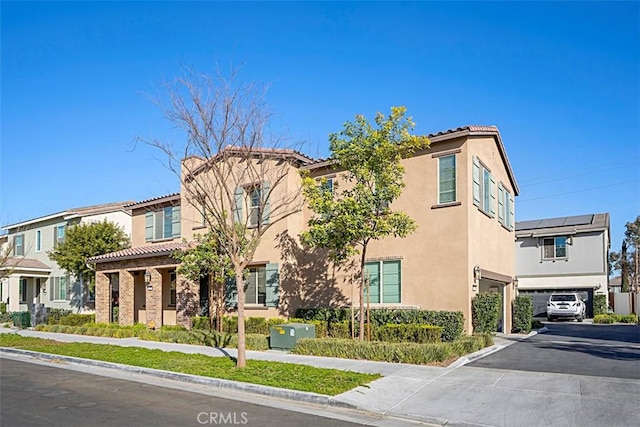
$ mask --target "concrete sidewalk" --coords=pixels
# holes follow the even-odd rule
[[[327,400],[328,405],[349,406],[388,417],[396,417],[440,425],[540,426],[570,425],[593,426],[626,426],[636,419],[640,393],[640,381],[596,377],[465,367],[465,361],[496,351],[526,337],[509,335],[498,335],[494,346],[446,367],[421,366],[294,355],[275,351],[247,351],[248,359],[271,360],[362,372],[379,373],[385,376],[366,387],[360,387]],[[20,335],[55,339],[59,341],[90,342],[151,348],[188,353],[200,353],[212,356],[235,356],[235,350],[145,341],[50,333],[23,330],[17,331]],[[17,332],[12,330],[0,329],[0,332]]]

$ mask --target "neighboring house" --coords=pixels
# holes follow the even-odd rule
[[[431,148],[404,160],[406,188],[393,207],[409,214],[418,224],[417,232],[404,239],[391,238],[371,243],[367,255],[366,271],[370,282],[369,304],[373,307],[406,308],[462,311],[467,332],[471,332],[471,300],[478,292],[497,292],[503,296],[501,329],[509,332],[511,327],[511,302],[514,296],[513,279],[515,275],[514,230],[514,198],[519,192],[498,128],[491,126],[467,126],[430,135]],[[116,288],[118,293],[119,321],[123,324],[141,322],[153,327],[177,323],[190,328],[192,317],[201,312],[206,303],[207,281],[192,283],[174,273],[178,263],[170,257],[172,252],[181,246],[178,236],[188,240],[195,234],[205,230],[197,203],[190,203],[183,188],[182,196],[176,194],[132,205],[133,235],[132,248],[93,258],[96,265],[97,322],[110,322]],[[348,306],[353,298],[357,307],[357,287],[353,285],[354,268],[331,266],[324,251],[302,248],[298,238],[313,213],[305,208],[274,225],[265,234],[248,269],[245,315],[266,317],[291,316],[302,307]],[[307,170],[312,176],[329,178],[328,186],[341,185],[342,173],[334,169],[331,161],[313,159],[291,150],[271,150],[258,161],[287,162],[289,169],[285,187],[272,193],[273,201],[283,197],[282,192],[300,193],[300,170]],[[253,191],[264,195],[268,181],[261,183],[249,182],[237,189],[234,215],[250,224],[260,220],[255,208]],[[163,231],[163,236],[156,235],[159,223],[172,224],[171,230],[178,226],[173,212],[169,222],[165,209],[179,205],[181,209],[180,233]],[[269,212],[262,212],[262,221],[269,221]]]
[[[622,283],[621,276],[616,276],[618,277],[611,278],[609,279],[608,290],[609,293],[621,293],[622,291]]]
[[[516,267],[518,282],[518,290],[520,294],[533,296],[534,306],[534,316],[545,316],[548,297],[554,292],[579,292],[587,304],[587,317],[593,317],[593,294],[607,294],[608,280],[608,257],[610,245],[609,213],[593,214],[516,222]]]
[[[30,310],[34,304],[43,304],[47,307],[66,309],[77,311],[92,310],[94,305],[94,295],[85,286],[82,290],[78,280],[63,270],[46,254],[64,240],[67,227],[76,224],[98,222],[106,220],[118,224],[127,235],[131,235],[131,214],[124,206],[129,202],[114,203],[77,208],[1,227],[8,232],[7,237],[11,255],[0,269],[3,273],[1,301],[8,302],[8,311],[23,311]]]

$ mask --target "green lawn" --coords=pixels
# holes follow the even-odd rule
[[[234,360],[224,357],[212,357],[204,355],[183,353],[133,347],[123,347],[111,345],[84,343],[66,343],[50,340],[3,333],[0,337],[0,346],[23,349],[32,351],[90,359],[196,375],[316,393],[334,396],[382,377],[377,374],[368,374],[312,367],[304,365],[266,361],[248,360],[246,368],[236,369]]]

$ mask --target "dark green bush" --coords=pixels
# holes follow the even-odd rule
[[[112,310],[112,320],[114,323],[118,323],[119,321],[119,307],[113,307]]]
[[[607,296],[603,294],[598,294],[593,296],[593,312],[594,316],[596,315],[603,314],[607,314]]]
[[[20,312],[14,312],[11,314],[14,326],[22,328],[27,328],[31,326],[31,313],[28,311],[22,311]]]
[[[67,314],[59,318],[58,324],[68,326],[79,326],[83,325],[87,323],[95,323],[95,314]]]
[[[442,331],[442,327],[430,325],[402,324],[388,324],[377,328],[376,337],[379,341],[392,342],[396,342],[431,343],[441,342]]]
[[[544,327],[544,324],[538,320],[533,320],[532,323],[532,329],[536,330],[540,329]]]
[[[8,311],[6,310],[7,304],[3,302],[0,302],[0,314],[4,314]]]
[[[210,320],[208,317],[204,316],[194,316],[192,319],[192,328],[195,330],[205,330],[207,331],[211,330],[211,325]]]
[[[502,298],[500,294],[496,293],[480,293],[475,296],[472,301],[472,321],[474,333],[492,333],[497,331],[501,308],[502,306]]]
[[[388,324],[426,324],[443,327],[442,341],[452,341],[461,336],[464,331],[464,317],[462,312],[421,310],[411,309],[388,309],[376,308],[370,310],[370,319],[374,328]],[[350,321],[351,317],[351,313],[350,308],[303,308],[296,311],[296,318],[301,318],[307,320],[311,320],[326,321],[329,329],[331,323]],[[358,312],[356,309],[356,317]]]
[[[351,329],[349,321],[342,321],[340,322],[330,323],[328,330],[328,336],[332,338],[343,339],[351,339]]]
[[[525,296],[521,295],[516,297],[513,302],[512,315],[513,323],[512,332],[519,333],[529,333],[532,327],[533,309],[533,300],[531,296]]]
[[[52,325],[54,325],[59,324],[60,318],[66,316],[70,314],[72,314],[72,310],[63,309],[59,309],[47,307],[47,324]]]
[[[248,334],[256,334],[269,335],[269,326],[266,319],[262,317],[249,317],[245,319],[245,332]]]

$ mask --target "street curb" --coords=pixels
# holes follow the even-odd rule
[[[37,359],[55,362],[63,362],[76,365],[87,366],[118,370],[133,374],[137,374],[162,379],[166,379],[188,383],[204,385],[222,390],[227,389],[270,397],[320,405],[353,409],[359,409],[355,406],[338,400],[333,397],[310,392],[298,391],[235,381],[193,375],[161,370],[114,363],[67,356],[37,352],[19,349],[0,347],[0,354],[17,355],[33,359]]]

